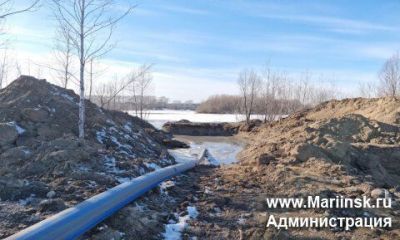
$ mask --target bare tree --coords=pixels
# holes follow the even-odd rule
[[[39,4],[40,0],[36,0],[29,3],[27,6],[16,9],[14,6],[15,6],[15,1],[13,0],[3,0],[1,1],[0,2],[0,21],[3,20],[12,15],[15,15],[21,13],[30,11],[34,9]]]
[[[262,85],[260,89],[260,100],[258,101],[260,106],[258,108],[261,112],[263,114],[264,122],[274,121],[276,115],[277,91],[279,86],[278,85],[279,83],[275,74],[271,69],[269,66],[266,66],[262,73]]]
[[[98,59],[93,58],[89,60],[89,67],[87,73],[87,75],[89,79],[89,83],[88,96],[89,100],[93,100],[93,93],[95,89],[95,86],[94,79],[98,77],[105,72],[107,68],[100,68],[99,59]],[[114,79],[119,81],[121,79],[115,78]],[[121,83],[122,85],[125,83]]]
[[[138,69],[133,71],[123,78],[119,79],[116,75],[113,81],[106,83],[100,85],[96,90],[96,100],[100,105],[102,107],[108,109],[115,109],[115,105],[117,101],[117,99],[121,98],[124,93],[129,94],[132,92],[133,86],[135,86],[135,90],[137,94],[132,97],[138,101],[140,101],[140,96],[139,92],[143,92],[139,89],[144,85],[138,83],[145,81],[142,79],[146,79],[150,76],[149,70],[150,72],[151,65],[143,65]],[[146,88],[143,91],[145,94],[147,90]],[[138,112],[139,114],[139,107]]]
[[[375,83],[373,82],[360,82],[359,85],[359,92],[360,96],[367,98],[377,97],[377,87]]]
[[[69,83],[74,76],[73,72],[73,47],[71,37],[70,39],[71,33],[71,29],[63,25],[59,25],[56,36],[55,42],[54,57],[56,61],[57,66],[54,67],[50,66],[50,68],[56,71],[58,77],[62,87],[67,88]]]
[[[259,89],[261,84],[261,80],[259,75],[253,70],[249,69],[246,69],[239,73],[238,83],[241,95],[242,101],[241,108],[241,112],[245,115],[246,121],[246,122],[249,126],[251,119],[251,115],[253,114],[255,103],[255,101],[259,93]]]
[[[149,91],[151,88],[153,78],[148,66],[146,65],[142,65],[138,70],[138,72],[134,71],[131,73],[130,80],[132,88],[132,101],[134,106],[135,114],[142,119],[144,119],[146,114],[145,115],[146,96],[148,95]]]
[[[19,61],[16,60],[15,62],[15,66],[17,73],[18,76],[22,75],[22,67]]]
[[[239,106],[241,102],[241,98],[239,96],[233,95],[213,95],[209,97],[208,98],[208,99],[204,101],[196,108],[196,112],[201,113],[234,113],[238,111]]]
[[[3,55],[2,56],[0,60],[0,89],[2,89],[3,85],[5,85],[7,79],[8,67],[8,56],[7,49],[4,49]]]
[[[79,120],[78,125],[80,138],[84,138],[85,110],[85,68],[88,60],[102,56],[112,48],[110,41],[115,27],[118,22],[132,11],[133,6],[129,6],[121,15],[115,17],[112,13],[116,3],[112,0],[52,0],[55,8],[55,14],[59,24],[70,30],[70,37],[75,51],[78,56],[79,62],[79,81],[80,91],[79,114]]]
[[[295,93],[296,95],[296,99],[298,99],[303,106],[305,106],[309,104],[311,104],[311,98],[312,88],[311,79],[311,75],[309,71],[305,71],[301,76],[299,81],[298,81]]]
[[[380,95],[387,96],[395,97],[399,95],[400,87],[400,57],[399,52],[397,52],[385,62],[379,74],[379,89]]]
[[[312,96],[311,94],[312,100],[311,102],[313,106],[314,105],[334,99],[339,98],[337,97],[341,94],[340,93],[335,84],[335,82],[329,79],[327,80],[325,76],[321,75],[319,78],[319,82],[322,83],[312,90]]]
[[[40,0],[37,0],[30,2],[25,6],[23,6],[19,8],[15,8],[15,1],[13,0],[1,0],[0,3],[0,24],[3,24],[8,17],[18,14],[34,10],[37,5],[38,7]],[[2,57],[0,65],[0,90],[5,83],[7,72],[7,68],[9,67],[7,50],[7,46],[5,46],[5,40],[3,40],[0,44],[5,50],[4,49],[4,54]],[[3,29],[0,29],[0,34],[2,34]]]

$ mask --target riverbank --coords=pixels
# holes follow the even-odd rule
[[[254,128],[258,127],[263,123],[259,120],[251,120],[250,125],[243,121],[239,122],[230,123],[222,122],[193,122],[186,120],[182,120],[178,121],[172,122],[167,122],[162,126],[162,130],[168,133],[176,135],[199,136],[233,136],[241,132],[251,132]]]

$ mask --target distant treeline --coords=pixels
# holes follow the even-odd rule
[[[195,112],[202,113],[210,113],[229,114],[233,114],[240,113],[241,109],[242,97],[237,95],[213,95],[206,100],[200,103]],[[278,115],[285,115],[290,113],[290,109],[300,109],[306,107],[298,100],[286,100],[270,99],[270,104],[274,106],[289,106],[286,108],[276,108],[273,114]],[[257,97],[254,101],[254,107],[253,114],[264,114],[265,109],[264,105],[265,101],[262,97]]]
[[[199,105],[190,101],[170,101],[168,98],[164,97],[147,96],[143,96],[142,104],[144,110],[159,110],[163,109],[184,110],[196,110]],[[134,111],[137,107],[133,97],[127,96],[116,96],[109,104],[106,108],[110,109],[126,111]],[[96,95],[91,97],[91,101],[101,106],[103,96],[98,96]]]
[[[322,82],[326,82],[324,78],[312,79],[311,75],[307,72],[297,77],[291,77],[285,72],[274,71],[267,66],[261,72],[253,69],[245,69],[240,72],[238,76],[239,95],[217,95],[209,97],[206,101],[202,102],[197,109],[197,112],[204,113],[237,113],[246,117],[246,123],[250,125],[251,115],[255,114],[262,115],[264,122],[272,121],[279,117],[290,114],[302,109],[338,97],[338,92],[333,84],[319,84]]]
[[[206,100],[200,103],[196,110],[196,112],[201,113],[220,113],[224,114],[237,113],[238,111],[238,105],[239,107],[241,101],[241,97],[240,96],[232,95],[214,95],[212,96],[211,96]]]

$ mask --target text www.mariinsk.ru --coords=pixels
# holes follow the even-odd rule
[[[371,199],[364,196],[361,198],[346,198],[342,196],[338,196],[334,198],[322,198],[319,196],[309,196],[305,199],[301,198],[267,198],[266,200],[267,208],[311,208],[313,209],[318,208],[322,209],[343,208],[392,208],[392,203],[391,198],[383,198]]]
[[[340,229],[349,230],[353,228],[365,227],[373,229],[374,228],[381,228],[392,227],[392,221],[391,217],[371,217],[366,211],[363,216],[357,217],[346,217],[334,216],[328,217],[324,216],[320,217],[290,217],[286,216],[275,218],[275,215],[270,215],[267,223],[267,227],[273,226],[279,229],[283,228],[287,229],[292,227],[297,228],[307,227],[308,228],[317,227],[315,228],[328,227],[334,229]],[[373,200],[364,196],[361,198],[347,198],[340,196],[333,198],[322,198],[318,196],[309,196],[305,199],[301,198],[267,198],[266,203],[268,208],[292,208],[305,209],[309,208],[316,209],[337,209],[356,208],[360,209],[377,208],[391,208],[392,202],[390,198],[379,198]]]

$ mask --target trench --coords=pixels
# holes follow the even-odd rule
[[[207,150],[206,162],[204,164],[216,167],[220,166],[236,164],[238,160],[237,157],[238,153],[244,148],[245,142],[234,136],[198,136],[176,135],[173,137],[177,140],[187,143],[190,147],[186,149],[179,149],[169,150],[169,152],[175,159],[179,163],[191,160],[197,156],[205,149]],[[195,220],[198,216],[200,214],[196,207],[196,202],[189,202],[185,210],[186,214],[182,216],[182,212],[178,212],[172,213],[172,216],[164,226],[164,231],[162,234],[163,240],[175,240],[186,239],[184,235],[185,230],[187,229],[191,220]],[[205,170],[205,176],[209,175],[209,170]],[[193,181],[199,181],[198,177],[190,180]],[[171,180],[163,183],[167,185],[171,183]]]
[[[191,160],[197,156],[203,149],[207,149],[207,155],[206,157],[207,161],[201,164],[211,165],[215,167],[234,164],[237,162],[237,154],[244,148],[244,143],[234,137],[213,137],[185,136],[179,135],[181,136],[175,136],[176,139],[187,143],[191,147],[186,149],[181,149],[169,150],[170,154],[175,158],[178,163],[180,163]],[[196,205],[196,201],[190,201],[182,216],[182,212],[176,212],[172,213],[172,217],[168,219],[168,223],[164,225],[164,231],[161,237],[165,240],[176,240],[187,239],[187,236],[183,234],[189,226],[189,222],[192,220],[196,220],[200,213]],[[195,174],[196,175],[209,176],[213,168],[210,169],[203,169],[203,174],[199,173]],[[199,177],[195,177],[190,179],[184,180],[185,181],[199,181]],[[195,191],[190,187],[185,186],[185,191]],[[184,183],[172,183],[174,184],[186,186]],[[163,183],[166,184],[170,184],[171,180]],[[178,189],[174,191],[181,191],[184,189]],[[196,168],[200,168],[203,166],[199,166]],[[199,171],[195,169],[191,171]],[[208,192],[206,188],[204,192]]]

